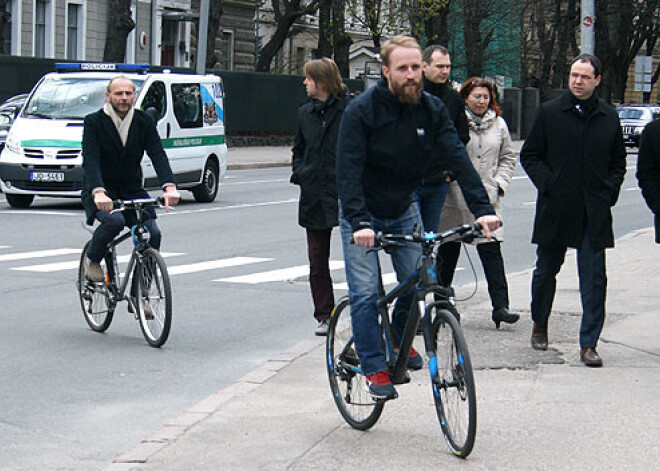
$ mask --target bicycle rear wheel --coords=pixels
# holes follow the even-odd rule
[[[330,386],[334,400],[342,416],[351,427],[361,430],[366,430],[372,427],[378,420],[383,410],[384,402],[374,400],[368,391],[366,383],[366,376],[362,373],[354,347],[349,300],[345,298],[338,303],[330,318],[326,343],[326,360]]]
[[[438,418],[447,444],[454,454],[462,458],[466,458],[472,450],[475,441],[477,420],[476,391],[472,368],[467,346],[461,327],[452,313],[444,309],[439,309],[436,313],[432,328],[435,346],[435,357],[429,362],[432,384],[432,389]]]
[[[133,275],[137,291],[136,296],[138,318],[142,332],[149,345],[156,347],[162,346],[167,340],[170,332],[172,315],[172,304],[171,285],[165,262],[159,252],[152,248],[148,248],[143,252],[141,262],[136,263]]]
[[[85,261],[86,253],[89,243],[88,241],[84,246],[79,262],[77,286],[82,310],[85,319],[90,328],[96,332],[103,332],[109,328],[113,318],[114,306],[111,302],[106,284],[93,282],[88,280],[85,273]],[[105,271],[105,263],[101,262],[102,266]]]

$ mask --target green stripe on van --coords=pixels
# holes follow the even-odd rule
[[[56,139],[34,139],[32,140],[23,140],[21,143],[22,147],[53,147],[74,148],[81,149],[81,142],[79,141],[66,140]]]
[[[162,139],[163,148],[173,148],[190,147],[203,146],[220,145],[225,143],[225,135],[216,135],[214,136],[203,136],[188,138],[176,138]]]

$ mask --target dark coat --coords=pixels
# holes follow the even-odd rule
[[[454,172],[470,209],[477,218],[483,215],[495,214],[479,176],[470,161],[464,146],[458,136],[444,105],[441,100],[425,92],[417,105],[402,104],[389,90],[385,79],[381,78],[376,86],[371,88],[352,100],[345,110],[340,126],[337,148],[337,174],[338,190],[343,214],[354,231],[370,226],[371,216],[381,219],[398,218],[413,202],[413,191],[420,184],[429,158],[436,158],[437,154],[431,152],[432,146],[436,146],[446,159],[448,169]]]
[[[292,169],[291,182],[300,186],[300,195],[298,221],[301,226],[310,229],[328,229],[338,225],[338,211],[336,169],[336,144],[341,116],[349,98],[343,95],[337,98],[332,98],[325,104],[312,99],[298,109],[298,128],[292,152]]]
[[[102,110],[86,115],[84,122],[82,146],[83,164],[83,185],[81,197],[88,224],[92,224],[97,210],[90,191],[103,186],[111,199],[128,199],[148,197],[148,193],[144,190],[141,163],[144,153],[147,153],[152,162],[161,184],[176,182],[154,122],[150,116],[136,108],[127,139],[126,146],[122,145],[119,134],[110,117]],[[155,217],[153,210],[151,216]]]
[[[521,164],[538,190],[535,221],[532,242],[538,245],[580,247],[584,234],[585,224],[590,243],[595,250],[614,246],[612,224],[611,207],[616,203],[626,169],[626,154],[618,116],[614,108],[596,97],[594,111],[587,116],[580,114],[574,105],[570,91],[561,96],[540,106],[530,133],[523,146],[520,156]]]
[[[460,139],[463,144],[467,144],[470,139],[468,123],[465,112],[465,107],[464,102],[459,93],[455,90],[447,83],[434,83],[424,78],[424,90],[433,95],[441,99],[447,110]],[[443,155],[436,148],[432,151],[439,153],[438,158],[430,159],[423,180],[422,184],[434,184],[443,183],[446,178],[447,164]]]
[[[654,214],[655,226],[655,237],[656,243],[660,243],[660,120],[656,120],[648,124],[643,131],[640,144],[637,165],[637,171],[636,175],[644,198],[648,206]]]

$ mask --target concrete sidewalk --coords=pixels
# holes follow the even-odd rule
[[[549,326],[550,348],[545,352],[533,351],[529,345],[530,330],[529,306],[531,270],[509,276],[512,309],[522,314],[520,323],[496,331],[490,319],[490,306],[484,285],[472,299],[459,305],[475,371],[478,399],[478,427],[475,448],[466,461],[455,458],[445,446],[435,412],[426,369],[412,373],[412,383],[398,387],[400,398],[387,403],[380,421],[368,432],[353,431],[341,418],[332,400],[325,371],[323,339],[310,337],[248,375],[229,388],[220,391],[182,413],[106,468],[110,471],[165,470],[375,470],[392,469],[423,470],[435,468],[449,470],[541,469],[556,470],[597,469],[635,470],[656,468],[660,459],[660,267],[651,229],[630,234],[618,241],[616,249],[608,251],[608,317],[598,349],[606,366],[592,370],[579,363],[577,337],[581,313],[574,254],[569,251],[558,285],[557,295]],[[469,292],[471,287],[459,287],[459,292]]]

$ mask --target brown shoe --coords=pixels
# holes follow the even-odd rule
[[[548,341],[547,326],[542,326],[534,322],[531,338],[531,345],[533,349],[540,350],[547,350],[548,346]]]
[[[580,359],[586,366],[593,367],[602,367],[603,363],[601,358],[594,348],[581,348],[580,353]]]
[[[95,262],[90,260],[85,256],[84,261],[85,274],[88,280],[95,282],[105,282],[105,274],[99,262]]]

